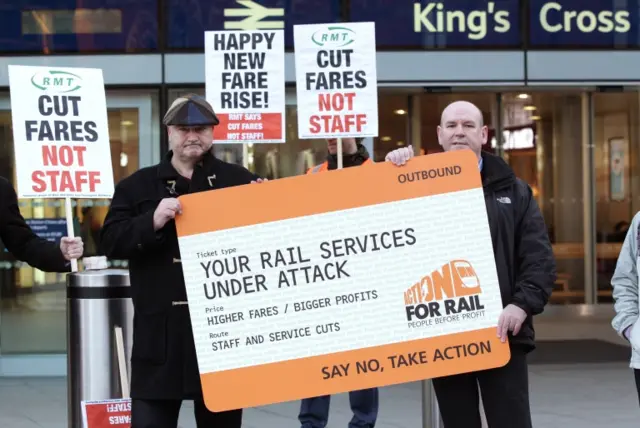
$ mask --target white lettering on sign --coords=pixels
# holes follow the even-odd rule
[[[495,3],[491,1],[487,3],[487,10],[481,10],[466,11],[458,10],[444,10],[444,4],[440,2],[429,2],[423,9],[419,2],[414,3],[414,32],[420,32],[424,30],[433,33],[442,33],[457,32],[466,33],[468,38],[474,40],[480,40],[487,36],[488,29],[488,24],[490,17],[493,21],[492,31],[500,33],[504,33],[509,31],[511,27],[509,20],[509,12],[506,10],[496,10]]]
[[[609,33],[614,32],[621,33],[625,33],[630,30],[629,11],[616,11],[604,10],[597,13],[589,10],[578,11],[572,10],[563,10],[562,5],[555,2],[549,2],[542,6],[539,17],[541,26],[544,30],[551,33],[564,32],[570,32],[576,29],[584,33],[590,33],[596,31],[602,33]]]
[[[130,426],[131,422],[131,418],[128,414],[124,416],[113,416],[109,417],[109,424],[112,425],[120,425],[124,426],[125,425]]]

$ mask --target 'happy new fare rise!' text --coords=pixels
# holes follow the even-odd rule
[[[277,288],[291,287],[300,285],[320,283],[350,277],[348,266],[348,257],[371,252],[375,252],[414,245],[416,241],[414,228],[406,228],[323,242],[319,244],[321,263],[314,263],[306,256],[303,248],[299,246],[260,252],[258,256],[258,266],[264,273],[253,273],[251,258],[245,255],[240,255],[209,260],[200,263],[207,280],[203,285],[205,298],[218,300],[244,294],[268,291],[272,284],[264,274],[271,269],[279,269],[274,276]]]

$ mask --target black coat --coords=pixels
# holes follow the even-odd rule
[[[532,317],[542,312],[551,294],[556,277],[556,263],[544,220],[530,188],[525,182],[517,178],[510,167],[499,157],[483,152],[483,166],[481,174],[488,217],[503,306],[513,304],[523,309],[528,315],[518,335],[509,334],[509,343],[521,345],[528,351],[535,349],[535,335]]]
[[[145,399],[193,399],[202,395],[193,335],[188,306],[171,304],[187,300],[175,224],[172,220],[156,233],[153,227],[153,217],[155,209],[162,199],[176,197],[181,194],[199,192],[246,184],[259,177],[240,166],[224,162],[208,154],[200,165],[196,166],[190,183],[176,172],[170,162],[172,152],[158,165],[142,169],[121,181],[116,187],[101,233],[101,249],[108,258],[128,260],[134,310],[133,343],[131,362],[131,397]]]
[[[46,272],[70,272],[70,264],[64,257],[59,246],[55,243],[39,237],[34,233],[25,221],[19,210],[16,192],[8,180],[0,177],[0,238],[7,249],[17,259],[27,263],[31,266]]]

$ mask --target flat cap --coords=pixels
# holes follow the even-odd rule
[[[215,126],[219,124],[219,120],[214,112],[212,107],[205,98],[196,94],[187,94],[176,99],[170,107],[164,116],[163,123],[168,126]]]

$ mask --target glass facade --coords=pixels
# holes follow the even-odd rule
[[[593,93],[593,129],[595,156],[595,168],[594,172],[596,210],[595,214],[596,232],[596,248],[597,284],[599,301],[611,302],[610,280],[613,273],[618,255],[634,214],[640,210],[640,150],[640,95],[636,91],[626,93]]]
[[[504,130],[517,132],[527,128],[533,131],[533,144],[530,148],[528,143],[519,143],[524,148],[518,148],[517,140],[509,141],[504,151],[506,157],[518,176],[530,183],[544,216],[557,261],[558,278],[553,296],[554,303],[584,303],[585,266],[584,261],[584,213],[583,148],[582,97],[580,92],[555,91],[526,94],[505,94],[502,105]]]
[[[0,355],[49,354],[66,353],[66,305],[65,274],[45,273],[18,261],[0,244],[0,296],[2,305],[0,315]],[[117,91],[107,91],[107,111],[111,149],[111,158],[115,183],[142,167],[150,165],[156,161],[143,146],[159,146],[157,121],[149,120],[153,110],[158,110],[158,93],[154,91],[130,91],[125,97]],[[73,201],[74,234],[83,238],[85,251],[84,256],[96,256],[99,242],[99,231],[109,206],[109,200],[91,199],[77,199]],[[66,226],[64,201],[55,199],[19,199],[20,212],[30,225],[45,224],[48,231],[57,226],[66,236]],[[3,176],[15,183],[15,164],[13,154],[13,136],[8,94],[0,94],[0,166]],[[126,261],[110,260],[112,266],[126,266]]]
[[[640,160],[640,92],[596,93],[575,90],[492,92],[466,90],[458,93],[436,94],[417,93],[409,89],[379,88],[380,132],[369,147],[374,161],[381,162],[389,151],[413,143],[424,154],[440,152],[436,131],[442,109],[450,102],[460,99],[470,100],[479,107],[490,130],[490,140],[485,149],[502,155],[519,176],[531,185],[544,216],[557,260],[559,273],[551,304],[611,303],[610,280],[623,239],[633,216],[640,208],[640,176],[637,171]],[[65,310],[64,275],[41,272],[17,261],[5,250],[0,259],[0,288],[2,303],[0,330],[0,351],[2,355],[65,352]],[[106,91],[114,107],[108,109],[113,169],[116,182],[142,167],[158,161],[159,157],[140,159],[141,153],[150,153],[141,144],[160,147],[162,130],[158,122],[140,118],[144,109],[136,106],[141,96],[159,117],[158,92],[130,96],[129,102],[123,102],[122,94]],[[300,140],[297,135],[295,91],[292,87],[287,98],[287,139],[285,144],[250,144],[247,152],[249,168],[262,176],[274,179],[303,174],[311,166],[323,161],[327,153],[324,140]],[[84,237],[86,256],[95,255],[101,227],[109,200],[78,200],[74,206],[75,234]],[[46,219],[63,221],[65,215],[62,200],[19,200],[21,212],[30,222]],[[7,100],[0,110],[0,166],[8,178],[15,180],[12,146],[11,117]],[[217,144],[216,155],[228,161],[243,164],[241,145]],[[186,92],[204,93],[204,87],[167,90],[167,103]],[[593,167],[585,158],[585,146],[593,144]],[[596,233],[592,236],[585,232],[587,223],[593,221]],[[588,204],[590,183],[594,184],[593,205]],[[124,261],[111,260],[112,265],[126,266]]]
[[[611,303],[610,280],[624,236],[634,214],[640,209],[640,83],[634,70],[639,68],[640,21],[637,16],[640,0],[621,2],[598,0],[594,2],[525,0],[452,0],[435,7],[435,2],[410,2],[401,5],[384,0],[260,0],[265,26],[285,29],[287,78],[286,137],[285,144],[249,144],[246,153],[240,145],[215,144],[216,156],[241,165],[246,154],[250,170],[271,179],[300,175],[326,157],[326,146],[323,140],[300,140],[297,135],[297,112],[293,74],[293,28],[294,24],[360,21],[376,21],[379,80],[379,137],[364,140],[373,159],[379,163],[394,148],[411,145],[422,154],[440,152],[436,131],[442,109],[453,100],[465,99],[478,105],[490,130],[490,143],[484,148],[503,156],[519,176],[531,185],[548,227],[559,271],[551,304]],[[140,168],[156,163],[167,149],[166,130],[159,124],[164,112],[176,97],[189,91],[204,94],[203,30],[247,29],[258,22],[247,10],[253,2],[194,0],[187,2],[172,0],[29,0],[0,4],[0,71],[13,62],[103,68],[106,83],[112,162],[116,182]],[[44,273],[16,261],[9,252],[0,250],[0,355],[64,354],[66,345],[64,275]],[[101,226],[108,206],[108,200],[77,200],[74,205],[75,233],[84,239],[87,256],[96,254]],[[0,72],[0,172],[15,183],[10,105],[6,73]],[[47,223],[52,228],[65,218],[64,205],[59,200],[20,200],[20,210],[32,225]],[[580,22],[560,19],[565,10],[580,13]],[[127,266],[124,261],[110,260],[114,266]]]

